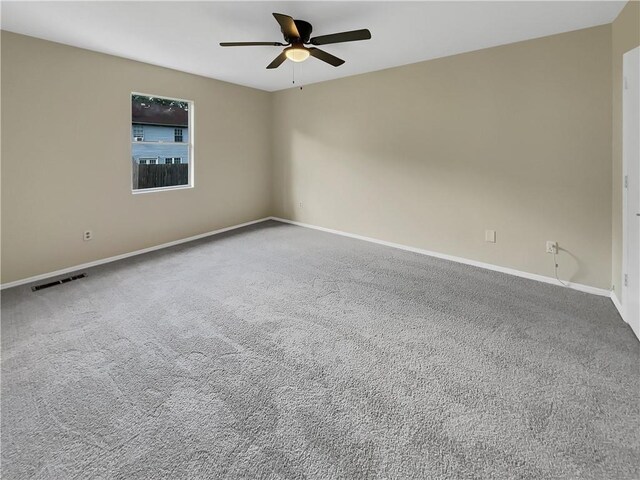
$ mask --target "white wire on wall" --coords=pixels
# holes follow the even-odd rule
[[[560,279],[558,275],[558,265],[559,267],[556,257],[556,253],[557,247],[553,247],[553,251],[554,271],[556,280],[562,285],[566,287],[569,287],[569,283],[567,283],[561,280]]]

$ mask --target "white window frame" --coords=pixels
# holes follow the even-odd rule
[[[188,137],[188,142],[169,142],[157,141],[153,142],[139,141],[132,140],[130,143],[131,155],[133,158],[133,144],[149,144],[153,145],[162,144],[185,145],[188,147],[188,184],[182,185],[141,189],[134,189],[130,180],[132,194],[136,195],[139,194],[160,192],[164,191],[189,189],[194,188],[195,169],[194,154],[194,101],[192,100],[178,98],[162,95],[139,92],[130,92],[128,99],[129,112],[131,109],[132,95],[137,95],[160,98],[170,100],[185,102],[188,104],[188,121],[187,128],[189,132]],[[133,173],[131,170],[130,179],[133,178]],[[132,119],[130,116],[130,124]],[[133,162],[131,167],[133,169]]]

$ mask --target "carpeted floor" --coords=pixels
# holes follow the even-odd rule
[[[637,479],[640,474],[640,345],[609,299],[290,225],[270,222],[89,270],[87,278],[34,293],[25,285],[2,293],[2,474],[5,479],[606,479]]]

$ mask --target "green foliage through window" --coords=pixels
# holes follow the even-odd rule
[[[157,97],[134,94],[132,96],[132,101],[142,104],[148,103],[171,107],[175,107],[180,108],[184,110],[188,110],[188,102]]]

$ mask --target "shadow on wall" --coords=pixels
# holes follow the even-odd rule
[[[428,221],[431,217],[462,233],[458,225],[482,230],[495,223],[498,217],[516,223],[523,217],[531,224],[561,225],[566,223],[565,216],[546,199],[562,197],[563,205],[579,208],[580,197],[571,194],[574,186],[547,174],[529,171],[530,166],[537,163],[531,158],[520,158],[518,154],[502,151],[493,152],[471,147],[476,153],[473,157],[455,145],[446,145],[434,139],[431,143],[422,139],[416,140],[411,147],[407,143],[388,141],[376,149],[360,135],[344,134],[353,141],[320,132],[295,128],[283,137],[279,151],[281,191],[283,196],[281,208],[288,214],[303,214],[310,221],[311,208],[329,213],[326,208],[336,208],[360,217],[367,217],[376,223],[382,220],[379,215],[384,214],[390,216],[384,220],[396,224],[395,220],[404,217],[407,222]],[[511,159],[501,164],[492,161],[496,156]],[[437,230],[430,233],[438,237]]]

